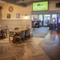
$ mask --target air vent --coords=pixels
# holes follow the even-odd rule
[[[56,7],[59,7],[60,9],[60,2],[58,3],[56,3]]]

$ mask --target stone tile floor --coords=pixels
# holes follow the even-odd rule
[[[46,54],[43,50],[40,45],[40,42],[45,38],[39,38],[33,37],[29,39],[24,42],[20,43],[22,44],[18,43],[15,43],[11,42],[13,41],[9,42],[9,37],[8,37],[4,39],[1,39],[0,42],[0,60],[49,60],[51,59],[47,56],[49,55],[46,55]],[[12,39],[12,38],[11,37],[11,39]]]

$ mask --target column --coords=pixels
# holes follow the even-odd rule
[[[0,25],[2,25],[2,6],[0,6]]]

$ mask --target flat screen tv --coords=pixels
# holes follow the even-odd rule
[[[33,5],[33,11],[44,11],[48,10],[48,1],[44,1],[42,2],[34,2]]]

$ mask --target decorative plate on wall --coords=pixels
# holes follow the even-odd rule
[[[9,12],[12,12],[13,11],[13,7],[11,5],[9,8]]]

